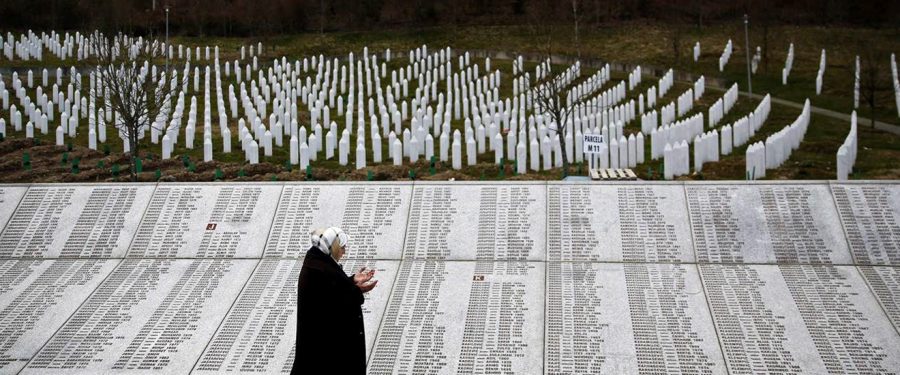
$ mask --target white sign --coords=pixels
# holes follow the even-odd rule
[[[604,143],[602,135],[583,135],[583,149],[585,154],[599,154],[601,149],[600,150],[601,143]]]

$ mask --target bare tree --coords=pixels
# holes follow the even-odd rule
[[[565,104],[564,97],[566,86],[565,74],[555,75],[548,70],[543,77],[532,78],[526,74],[527,84],[531,91],[534,103],[534,113],[544,115],[549,118],[550,123],[549,130],[559,137],[561,154],[563,162],[563,171],[566,176],[569,170],[569,162],[566,150],[566,126],[574,108]],[[543,61],[552,62],[554,44],[554,22],[546,17],[553,8],[553,2],[548,0],[538,2],[529,17],[529,28],[536,45],[540,46],[544,57]],[[573,0],[573,12],[575,5]]]
[[[551,72],[546,78],[535,80],[531,87],[534,100],[534,112],[549,117],[550,123],[548,129],[558,136],[560,144],[560,148],[563,164],[563,173],[568,176],[569,164],[566,141],[567,126],[574,110],[575,106],[566,104],[564,96],[566,89],[565,73],[553,76]]]
[[[567,70],[555,76],[549,68],[553,58],[555,44],[554,39],[554,30],[555,22],[546,15],[553,11],[554,4],[552,0],[539,1],[529,15],[529,26],[531,37],[535,44],[541,48],[542,60],[548,62],[548,69],[542,77],[530,77],[529,73],[524,76],[532,96],[535,115],[542,115],[549,123],[548,130],[559,137],[559,142],[564,175],[568,175],[570,169],[567,148],[567,134],[572,134],[574,142],[578,142],[573,135],[568,128],[571,123],[577,110],[587,105],[589,97],[579,97],[572,94],[569,89],[570,83],[574,81],[576,77],[571,76],[572,70]],[[574,30],[576,39],[578,38],[578,6],[577,1],[572,1],[574,15],[576,21]]]
[[[769,61],[770,43],[772,28],[778,17],[777,13],[780,6],[772,0],[756,0],[752,6],[748,5],[746,9],[750,16],[751,22],[750,26],[752,31],[753,27],[758,25],[761,35],[761,57],[763,65],[763,71],[768,75],[769,69]]]
[[[685,22],[690,16],[686,12],[686,6],[678,1],[666,2],[663,8],[664,14],[663,18],[668,25],[670,39],[674,60],[674,65],[679,65],[681,58],[681,44],[686,32],[685,27]]]
[[[680,62],[681,58],[681,51],[680,47],[683,34],[683,27],[679,24],[672,24],[670,27],[670,40],[672,44],[674,60],[676,65]]]
[[[579,35],[579,21],[580,15],[578,7],[578,0],[572,0],[572,5],[574,28],[574,38],[576,49],[577,56],[580,60],[581,56],[580,42]]]
[[[107,36],[98,31],[90,35],[89,44],[92,54],[92,63],[95,67],[93,74],[96,84],[90,91],[91,100],[99,106],[103,105],[113,113],[113,126],[126,145],[131,181],[137,181],[136,165],[140,157],[141,141],[146,131],[152,131],[153,126],[162,133],[164,124],[156,124],[160,114],[168,109],[173,98],[187,81],[176,82],[178,74],[173,69],[171,78],[168,72],[162,71],[157,78],[152,72],[152,64],[164,58],[164,45],[158,42],[132,38],[120,33],[113,36]]]
[[[319,14],[319,33],[320,35],[324,35],[324,29],[326,17],[325,12],[325,0],[319,0],[319,8],[318,6]]]
[[[871,44],[863,44],[860,49],[861,53],[860,80],[860,95],[863,102],[867,104],[869,108],[871,125],[874,129],[875,123],[875,111],[876,105],[892,93],[892,87],[887,74],[888,69],[884,63],[888,60],[887,56],[879,53]]]

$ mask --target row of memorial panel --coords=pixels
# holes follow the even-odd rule
[[[490,184],[456,183],[369,183],[347,184],[323,183],[58,185],[0,186],[0,258],[232,258],[299,257],[309,248],[311,227],[340,226],[352,236],[347,257],[361,259],[501,260],[708,263],[768,263],[900,265],[900,183],[817,183],[671,183],[617,184],[514,183]]]
[[[364,307],[369,374],[408,373],[733,373],[889,373],[900,368],[900,268],[885,266],[570,263],[406,260],[348,260],[344,270],[366,266],[377,270],[378,287],[367,295]],[[10,260],[0,261],[0,283],[14,283],[0,287],[0,372],[30,374],[287,372],[293,364],[296,322],[298,259],[104,259]]]

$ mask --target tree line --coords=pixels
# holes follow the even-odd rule
[[[567,25],[577,20],[584,28],[624,21],[639,21],[703,25],[724,21],[732,22],[747,13],[768,18],[775,23],[880,27],[897,27],[900,22],[900,2],[865,0],[746,0],[732,1],[710,0],[369,0],[5,0],[0,3],[0,30],[65,30],[114,27],[139,33],[143,30],[160,29],[165,23],[164,8],[170,7],[170,30],[181,35],[214,36],[232,36],[308,32],[353,31],[416,27],[525,24],[537,16]]]

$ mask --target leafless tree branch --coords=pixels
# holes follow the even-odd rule
[[[167,117],[172,101],[186,83],[187,76],[182,77],[182,84],[177,83],[178,75],[176,70],[162,71],[158,78],[152,72],[157,61],[165,58],[165,45],[159,42],[129,37],[124,34],[109,36],[97,31],[90,35],[89,42],[94,68],[93,75],[95,82],[89,93],[92,100],[98,107],[102,105],[114,114],[113,125],[117,130],[119,135],[128,146],[130,176],[133,182],[137,180],[136,162],[140,156],[141,140],[145,132],[156,130],[162,132],[166,122],[156,123],[159,117]],[[105,121],[101,117],[97,121]]]

